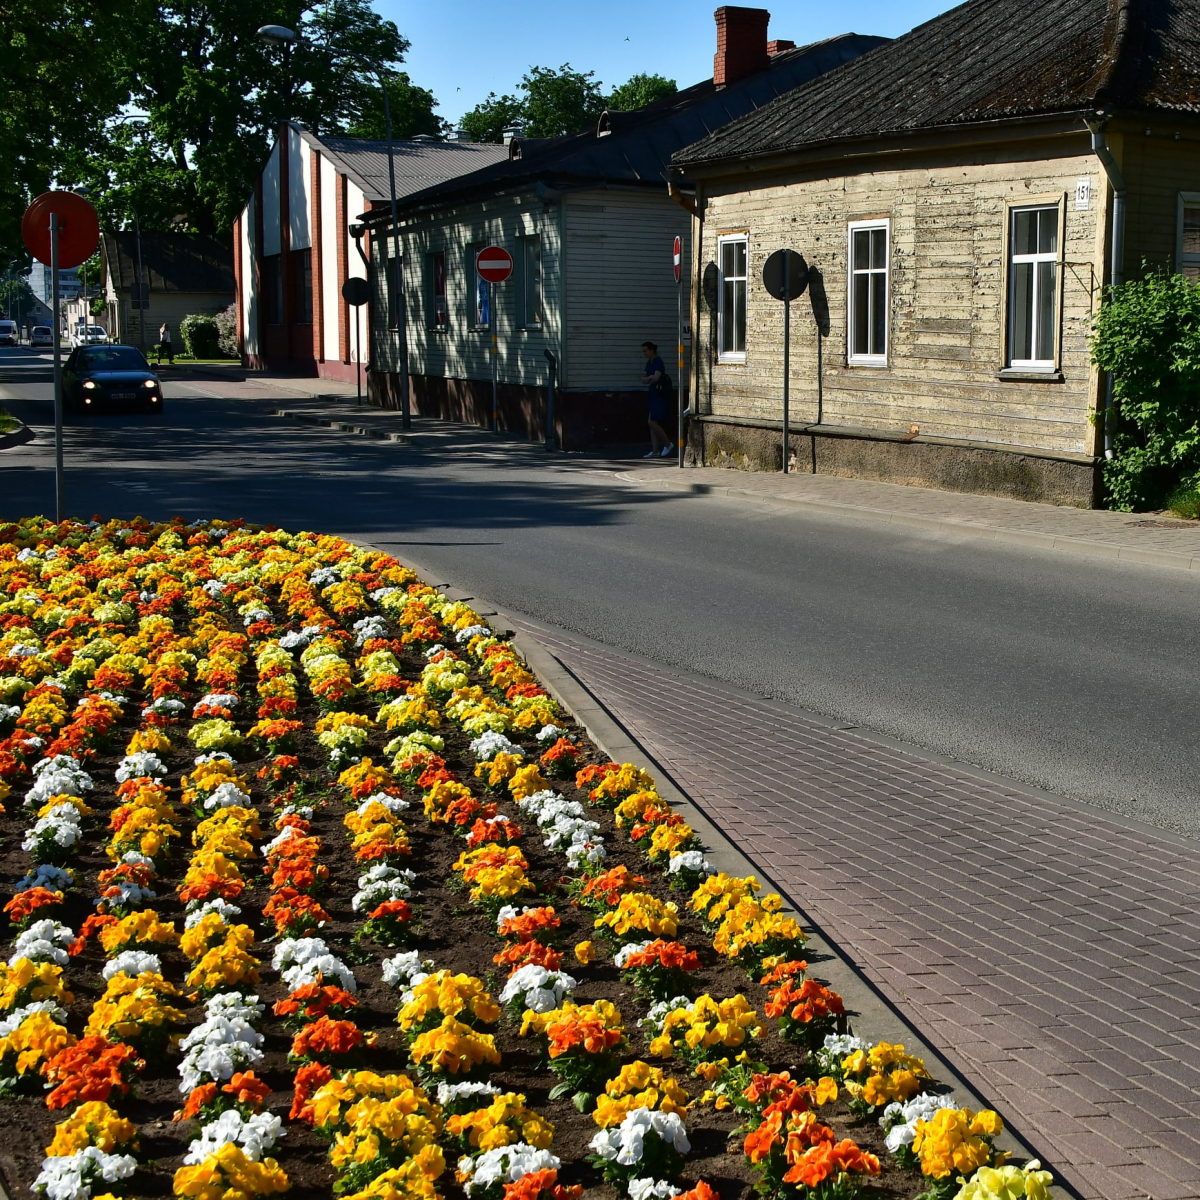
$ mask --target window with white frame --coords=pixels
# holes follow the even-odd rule
[[[540,237],[535,234],[522,237],[520,243],[522,252],[521,263],[521,326],[527,328],[536,328],[542,324],[542,270]]]
[[[848,362],[860,365],[887,366],[889,319],[889,253],[890,221],[885,219],[851,222],[849,228]]]
[[[473,328],[477,330],[489,328],[490,322],[490,293],[488,283],[479,276],[476,265],[479,254],[487,247],[487,243],[482,242],[468,245],[466,266],[467,284],[466,291],[469,307],[469,321]]]
[[[445,330],[448,325],[448,312],[446,291],[445,258],[444,252],[438,251],[427,254],[427,283],[429,298],[429,307],[427,317],[428,327],[432,330]]]
[[[718,258],[720,277],[718,308],[718,343],[720,361],[746,361],[746,310],[748,259],[748,238],[744,235],[718,237]]]
[[[1179,200],[1177,242],[1178,251],[1177,258],[1179,272],[1191,280],[1200,282],[1200,193],[1180,193]]]
[[[1009,342],[1008,363],[1010,367],[1043,370],[1054,369],[1057,319],[1059,236],[1060,211],[1058,205],[1011,209],[1009,248]]]

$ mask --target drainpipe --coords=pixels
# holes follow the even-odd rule
[[[1086,120],[1091,134],[1092,149],[1101,163],[1113,192],[1113,208],[1110,255],[1110,290],[1122,283],[1127,191],[1126,184],[1108,145],[1105,130],[1108,118],[1098,114],[1096,118]],[[1113,459],[1113,439],[1115,423],[1115,410],[1113,390],[1114,381],[1111,372],[1106,372],[1104,424],[1104,455],[1106,459]]]

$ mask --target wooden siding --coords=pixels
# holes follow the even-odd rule
[[[408,313],[409,370],[412,375],[487,380],[491,378],[489,331],[473,329],[474,267],[468,248],[492,244],[504,246],[518,263],[508,282],[495,286],[498,341],[498,376],[501,382],[542,386],[548,379],[548,366],[543,351],[548,348],[561,357],[560,229],[558,204],[546,205],[533,193],[524,196],[500,197],[444,212],[402,221],[405,295]],[[533,232],[541,238],[542,296],[543,320],[540,327],[519,327],[520,238]],[[376,302],[372,305],[377,369],[394,373],[398,368],[398,339],[394,331],[382,330],[379,243],[375,238],[373,279]],[[437,251],[445,254],[448,324],[446,330],[433,329],[433,308],[427,256]],[[393,239],[387,238],[387,255],[392,255]]]
[[[723,230],[749,230],[746,363],[714,364],[715,319],[706,310],[701,313],[701,412],[774,421],[781,417],[782,307],[760,285],[766,255],[785,245],[800,252],[823,276],[833,326],[822,347],[821,400],[818,404],[817,335],[808,296],[792,308],[791,407],[793,420],[905,433],[915,424],[923,435],[1012,445],[1062,453],[1091,453],[1096,439],[1088,415],[1097,391],[1085,338],[1098,297],[1097,222],[1103,220],[1104,179],[1080,137],[1060,150],[1004,162],[944,155],[826,178],[814,170],[787,178],[766,179],[742,192],[707,184],[698,269],[716,260],[716,238]],[[1060,361],[1064,382],[1000,380],[1006,317],[1006,231],[1008,207],[1032,202],[1065,203],[1060,294]],[[887,367],[847,366],[847,222],[882,216],[891,218],[890,336]],[[1091,204],[1085,212],[1074,209],[1076,180],[1091,178]]]
[[[1124,268],[1127,278],[1141,274],[1143,258],[1150,267],[1167,266],[1176,270],[1177,205],[1179,192],[1200,192],[1200,130],[1181,124],[1176,127],[1165,114],[1126,128],[1122,138],[1109,137],[1129,190]]]
[[[684,317],[686,322],[691,307],[688,287],[691,215],[667,196],[665,188],[660,192],[604,190],[568,193],[565,201],[567,348],[564,387],[594,390],[625,390],[638,386],[644,364],[639,344],[646,340],[655,342],[673,380],[679,385],[676,350],[678,289],[673,277],[671,251],[675,235],[683,241]]]

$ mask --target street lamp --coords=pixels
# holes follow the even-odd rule
[[[396,299],[401,398],[402,429],[411,429],[406,333],[406,306],[404,294],[395,176],[394,149],[388,88],[382,72],[375,71],[383,96],[388,156],[390,208],[394,256],[394,292]],[[278,25],[264,25],[257,30],[258,38],[268,44],[283,47],[286,69],[290,47],[299,40],[298,34],[289,28]],[[288,72],[288,108],[290,116],[291,82]],[[384,270],[386,274],[386,253]]]

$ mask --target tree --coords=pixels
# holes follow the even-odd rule
[[[475,141],[500,142],[506,129],[518,126],[526,136],[542,138],[572,134],[595,124],[605,107],[605,98],[593,72],[580,73],[565,64],[557,70],[533,66],[518,85],[519,96],[490,94],[487,99],[462,117],[460,125]]]
[[[475,142],[500,143],[505,130],[514,127],[524,127],[526,113],[523,100],[510,95],[497,96],[494,92],[489,94],[488,98],[462,117],[458,125]]]
[[[640,73],[633,76],[623,84],[614,88],[607,101],[607,106],[610,110],[631,111],[641,108],[663,98],[676,94],[678,90],[676,82],[657,74]]]
[[[409,140],[418,135],[425,134],[439,136],[444,134],[446,123],[433,112],[438,105],[431,91],[413,84],[406,72],[398,72],[387,77],[387,88],[392,120],[393,137],[398,140]],[[374,92],[365,97],[357,117],[347,130],[349,136],[383,140],[386,135],[386,125],[381,88],[377,87]]]

